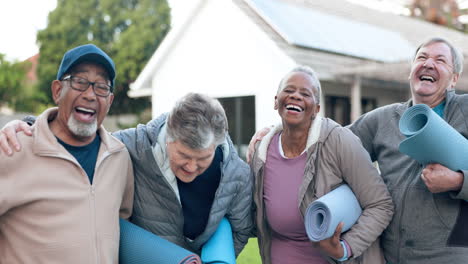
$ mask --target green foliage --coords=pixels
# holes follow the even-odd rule
[[[0,54],[0,105],[10,105],[15,99],[15,95],[21,92],[22,88],[22,84],[24,80],[26,74],[27,68],[25,64],[18,63],[14,62],[13,63],[6,60],[4,54]]]
[[[146,63],[159,45],[170,28],[170,10],[166,0],[58,0],[56,9],[48,14],[48,27],[38,33],[37,38],[40,48],[40,56],[38,68],[39,88],[47,94],[46,99],[51,102],[50,82],[55,79],[63,54],[68,50],[76,46],[88,43],[94,43],[111,56],[116,64],[117,76],[114,92],[115,96],[111,114],[132,113],[139,112],[150,106],[149,99],[132,99],[127,96],[130,83],[134,81]]]
[[[257,238],[250,238],[247,244],[236,260],[237,264],[261,264],[261,259],[259,254],[259,250],[257,240]]]
[[[49,107],[55,106],[54,104],[40,103],[42,102],[46,102],[46,95],[41,91],[39,89],[37,85],[29,84],[24,84],[23,87],[22,92],[18,93],[13,101],[11,105],[17,112],[24,112],[36,114],[39,114]]]
[[[31,67],[30,62],[10,62],[5,59],[5,55],[0,54],[0,106],[4,105],[14,109],[17,111],[34,112],[40,105],[34,101],[44,95],[37,91],[33,85],[26,83],[26,73]]]

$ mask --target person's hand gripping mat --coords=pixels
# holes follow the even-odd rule
[[[306,232],[310,240],[316,242],[332,237],[339,223],[343,221],[344,225],[341,232],[349,230],[356,222],[362,212],[360,205],[354,194],[348,185],[344,184],[316,200],[309,205],[306,211],[304,223],[305,223]]]
[[[120,237],[119,260],[119,264],[200,264],[202,263],[199,256],[150,232],[134,224],[120,218]]]
[[[236,262],[235,252],[231,226],[229,222],[226,218],[223,218],[220,223],[217,229],[213,234],[209,240],[204,244],[202,248],[201,259],[203,263],[216,264],[235,264]]]
[[[431,163],[439,163],[454,171],[468,169],[468,141],[458,132],[439,116],[430,108],[424,104],[417,104],[407,109],[399,121],[400,132],[407,137],[399,144],[399,151],[418,161],[420,164],[425,165]]]

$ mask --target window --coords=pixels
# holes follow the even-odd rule
[[[217,98],[223,106],[225,110],[228,121],[229,127],[229,134],[241,158],[245,159],[245,155],[247,150],[248,145],[252,136],[256,132],[255,121],[255,96],[246,96],[242,97]]]
[[[325,108],[326,106],[325,116],[330,118],[334,120],[338,123],[344,126],[351,123],[351,106],[349,97],[339,96],[325,96]],[[375,98],[361,98],[362,112],[363,114],[376,108],[377,108],[377,103]]]

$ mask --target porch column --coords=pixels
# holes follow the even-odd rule
[[[325,97],[324,93],[323,92],[323,86],[321,87],[320,96],[320,110],[318,114],[318,116],[323,117],[325,117],[326,110]]]
[[[243,121],[242,115],[243,117],[242,101],[241,97],[235,97],[234,101],[235,107],[235,119],[234,123],[235,129],[234,138],[233,140],[239,154],[240,154],[241,151],[242,139],[243,124],[242,119]]]
[[[353,122],[362,114],[361,93],[361,77],[357,75],[356,75],[354,79],[353,83],[351,87],[351,122]]]

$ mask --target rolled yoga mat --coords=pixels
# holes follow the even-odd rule
[[[213,234],[209,240],[203,245],[202,249],[201,258],[203,263],[216,264],[235,264],[236,262],[235,252],[231,226],[229,222],[226,218],[223,218],[220,223],[217,229]]]
[[[310,240],[316,242],[332,237],[339,223],[344,222],[342,232],[349,230],[355,223],[360,216],[362,212],[360,205],[354,194],[348,185],[344,184],[316,200],[309,205],[306,211],[305,218],[305,224],[306,232]]]
[[[119,260],[119,264],[201,264],[200,258],[195,254],[148,231],[134,224],[120,218],[120,237]]]
[[[424,104],[417,104],[407,109],[399,121],[400,132],[407,137],[400,143],[399,148],[400,152],[404,153],[424,165],[431,163],[439,163],[454,171],[468,169],[468,140],[466,139],[431,109],[431,108]]]

